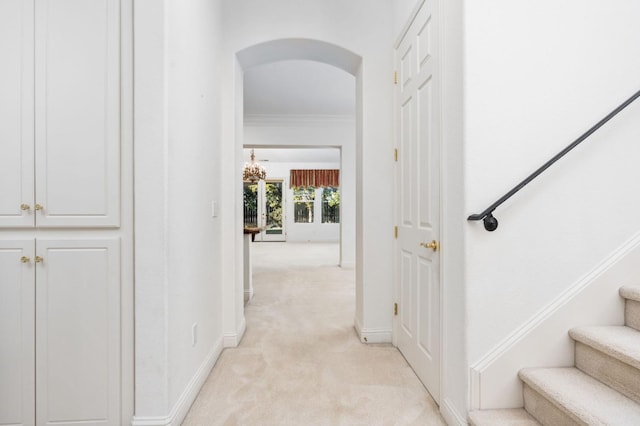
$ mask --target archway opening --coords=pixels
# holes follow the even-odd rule
[[[353,223],[346,228],[342,226],[343,230],[353,235],[349,248],[353,253],[353,257],[347,260],[341,259],[343,266],[355,267],[356,283],[360,282],[358,278],[361,273],[363,253],[361,240],[362,236],[361,212],[362,208],[362,162],[358,160],[358,153],[362,152],[362,57],[339,46],[322,41],[307,39],[280,39],[254,45],[236,53],[236,78],[235,82],[236,104],[234,120],[235,135],[234,142],[235,159],[234,164],[235,176],[241,176],[242,154],[245,143],[243,135],[244,121],[244,109],[242,105],[242,96],[244,88],[243,74],[254,67],[284,61],[313,61],[333,66],[355,77],[355,113],[353,119],[353,143],[349,148],[349,154],[345,156],[345,147],[341,147],[341,170],[348,170],[353,174],[352,183],[353,211]],[[235,290],[228,293],[230,302],[234,304],[234,318],[236,322],[232,328],[236,330],[242,330],[244,322],[243,305],[244,297],[237,297],[243,293],[242,273],[244,262],[243,256],[239,256],[243,244],[240,237],[235,240],[236,277]],[[236,212],[234,220],[235,229],[242,227],[243,218],[242,203],[242,180],[235,181]],[[357,329],[362,320],[363,306],[362,286],[356,284],[355,307],[355,325]]]

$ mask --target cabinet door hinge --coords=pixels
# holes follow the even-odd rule
[[[394,226],[394,238],[397,239],[398,237],[398,226]]]
[[[396,147],[394,150],[394,159],[396,163],[398,160],[398,150]]]
[[[394,303],[394,316],[397,316],[398,314],[398,304],[396,303]]]
[[[394,71],[394,84],[398,84],[398,72],[396,71]]]

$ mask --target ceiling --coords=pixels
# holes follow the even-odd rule
[[[244,75],[244,115],[324,115],[353,116],[355,112],[355,77],[339,68],[324,63],[306,60],[286,60],[253,67],[247,70]]]
[[[324,63],[307,60],[285,60],[252,67],[244,72],[244,116],[285,116],[290,115],[301,116],[336,116],[353,117],[355,113],[355,77],[339,68]],[[336,148],[255,148],[256,161],[263,163],[270,162],[331,162],[335,163],[340,161],[340,150]],[[250,149],[244,149],[243,161],[250,162]]]

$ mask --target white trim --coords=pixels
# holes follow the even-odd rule
[[[442,402],[440,409],[441,414],[444,419],[449,426],[455,426],[453,425],[462,426],[467,426],[467,422],[463,416],[455,409],[455,406],[450,400],[445,398]]]
[[[344,269],[355,269],[356,264],[355,261],[343,261],[340,263],[340,267]]]
[[[235,333],[225,333],[223,337],[223,347],[228,348],[237,347],[242,339],[246,330],[246,320],[244,316],[243,316],[238,328]]]
[[[392,329],[383,329],[363,328],[357,316],[354,321],[354,328],[359,338],[362,343],[392,343]]]
[[[249,288],[251,289],[245,289],[244,291],[245,299],[246,301],[250,301],[252,298],[254,293],[253,288]]]
[[[614,273],[614,267],[627,257],[637,252],[635,256],[640,257],[640,232],[638,232],[591,270],[534,315],[525,323],[504,339],[482,358],[470,366],[469,384],[471,409],[480,409],[495,408],[492,403],[483,402],[483,391],[491,385],[491,380],[482,376],[491,368],[496,368],[499,362],[503,362],[506,368],[514,369],[513,376],[515,377],[519,368],[532,365],[507,366],[512,360],[508,358],[509,353],[528,338],[532,338],[531,334],[543,325],[553,327],[561,327],[563,332],[567,332],[571,326],[580,325],[582,320],[574,316],[571,325],[564,324],[564,318],[552,318],[555,314],[565,308],[589,287],[598,283],[603,276],[609,272]],[[512,408],[513,402],[506,402],[505,406],[499,408]],[[594,317],[590,321],[597,321],[596,313],[592,311],[589,315]],[[565,360],[558,358],[557,364],[566,364]],[[609,285],[619,286],[623,284],[619,282],[614,282]],[[595,297],[605,297],[604,294],[597,293]],[[540,351],[544,353],[549,352],[541,346]],[[608,283],[612,277],[604,277]],[[512,393],[511,391],[504,389],[505,393]],[[605,286],[605,292],[610,289]],[[617,297],[617,292],[612,297]],[[560,353],[557,357],[563,357]],[[547,365],[552,367],[557,365]]]
[[[351,126],[355,125],[355,117],[351,115],[314,115],[292,114],[248,114],[244,116],[244,126],[260,127],[281,126],[285,127],[289,126],[300,127],[320,127],[328,125],[347,125]]]
[[[189,410],[199,393],[201,388],[223,350],[222,339],[219,339],[214,345],[212,349],[186,387],[167,416],[161,416],[137,417],[135,415],[132,421],[132,426],[179,426],[186,416]]]

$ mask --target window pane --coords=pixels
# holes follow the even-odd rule
[[[328,187],[323,189],[322,196],[322,223],[340,223],[340,192],[338,188]]]
[[[258,227],[257,202],[257,197],[258,183],[243,182],[243,187],[244,216],[244,226],[251,227]]]
[[[266,234],[283,234],[282,221],[282,182],[266,182],[265,185],[266,204],[265,208],[266,214]]]
[[[294,223],[313,223],[314,221],[315,188],[311,187],[306,188],[295,188],[293,197],[294,203]]]

